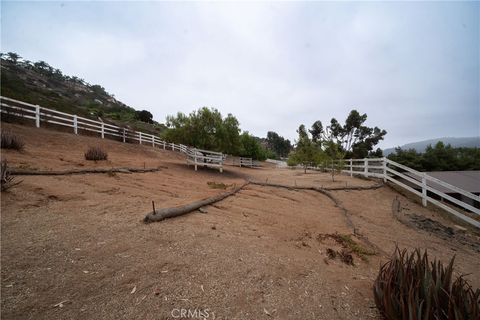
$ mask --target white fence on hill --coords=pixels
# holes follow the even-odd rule
[[[451,205],[452,204],[473,214],[473,216],[480,216],[480,209],[477,208],[480,204],[480,196],[428,175],[427,173],[417,171],[408,167],[385,158],[378,158],[354,159],[343,160],[340,165],[342,172],[352,175],[361,175],[367,177],[373,177],[383,179],[384,182],[391,182],[413,193],[422,199],[422,205],[425,206],[429,202],[443,209],[475,227],[480,228],[480,221],[469,216]],[[458,195],[460,199],[453,197],[452,194]],[[326,170],[331,170],[326,166]],[[435,196],[439,198],[432,197]]]
[[[137,142],[140,144],[146,144],[155,147],[177,151],[186,154],[187,160],[187,164],[194,164],[196,171],[198,166],[204,166],[217,168],[223,173],[223,156],[221,153],[193,148],[181,144],[169,143],[154,135],[117,126],[66,113],[32,104],[1,96],[0,97],[0,110],[3,116],[12,116],[34,120],[36,127],[40,127],[42,123],[72,128],[73,134],[78,134],[82,132],[92,132],[99,135],[102,138],[111,138],[124,142]]]

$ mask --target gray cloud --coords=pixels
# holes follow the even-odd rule
[[[223,113],[233,113],[240,121],[243,129],[264,137],[269,129],[293,140],[296,136],[295,130],[301,122],[309,126],[316,120],[343,119],[353,107],[369,115],[369,125],[377,125],[389,132],[382,146],[387,147],[433,137],[479,135],[480,124],[479,71],[479,3],[284,3],[98,3],[66,2],[63,6],[59,3],[5,3],[2,7],[2,51],[14,51],[32,60],[44,60],[70,74],[80,76],[92,83],[101,84],[123,101],[137,108],[149,108],[159,122],[178,111],[189,112],[201,106],[217,107]]]

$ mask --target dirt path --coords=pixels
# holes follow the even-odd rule
[[[1,195],[1,291],[1,316],[5,319],[174,319],[182,309],[207,311],[210,319],[363,319],[379,318],[374,304],[371,287],[379,266],[396,243],[404,247],[423,246],[443,261],[457,254],[457,271],[471,274],[469,278],[475,286],[480,286],[480,260],[478,251],[471,247],[406,225],[392,215],[392,201],[398,196],[405,210],[453,227],[452,223],[434,211],[424,208],[386,187],[375,190],[349,191],[329,191],[342,205],[337,205],[327,196],[315,191],[249,185],[233,196],[206,208],[206,213],[194,212],[180,217],[146,225],[142,221],[154,200],[158,208],[187,204],[225,191],[212,188],[206,182],[224,183],[228,189],[249,179],[282,184],[323,187],[354,186],[371,186],[377,182],[341,176],[334,183],[327,174],[316,173],[302,174],[298,171],[269,167],[254,169],[226,167],[223,175],[213,170],[192,171],[178,153],[100,140],[109,153],[111,166],[163,166],[161,171],[138,174],[95,174],[64,176],[24,176],[22,184]],[[2,158],[7,158],[12,165],[47,170],[106,166],[82,161],[82,150],[99,140],[20,126],[9,126],[26,140],[26,150],[22,153],[2,150]],[[356,231],[383,251],[370,257],[352,254],[353,266],[338,257],[329,259],[329,252],[341,253],[346,249],[332,235],[336,234],[348,237],[366,249],[373,249],[360,237],[355,236],[342,208],[347,210]],[[478,240],[478,236],[467,231],[465,236]]]

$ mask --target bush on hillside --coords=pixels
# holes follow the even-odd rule
[[[89,147],[89,148],[85,153],[85,159],[88,160],[96,161],[103,160],[107,160],[108,156],[107,152],[105,152],[102,148],[98,147]]]
[[[2,129],[1,134],[1,148],[4,149],[12,149],[20,151],[24,148],[24,142],[17,136],[11,132],[9,131],[3,131]]]

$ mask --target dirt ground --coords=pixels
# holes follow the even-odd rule
[[[235,195],[199,211],[157,223],[145,224],[141,220],[152,209],[152,199],[157,209],[189,203],[226,191],[209,187],[208,182],[223,183],[229,189],[248,180],[288,185],[326,187],[375,185],[379,182],[341,175],[333,182],[328,174],[276,168],[269,165],[256,169],[225,167],[223,174],[213,170],[202,169],[196,172],[187,165],[182,155],[176,152],[29,127],[2,123],[2,129],[8,129],[22,138],[26,144],[23,152],[3,150],[1,156],[13,167],[34,170],[58,170],[93,167],[137,167],[160,168],[159,172],[73,175],[65,176],[21,176],[21,184],[1,194],[1,318],[6,319],[183,319],[187,318],[206,319],[364,319],[379,318],[373,299],[372,284],[381,263],[386,261],[397,243],[401,248],[427,248],[432,256],[446,261],[456,254],[456,272],[465,274],[475,287],[480,287],[480,238],[472,229],[463,230],[437,210],[422,207],[414,198],[402,195],[387,185],[375,190],[328,191],[339,203],[321,192],[263,186],[250,184]],[[436,229],[422,229],[408,223],[411,216],[429,219],[449,228],[463,239],[437,234]],[[350,254],[353,261],[342,259],[348,252],[334,234],[350,237],[373,255]],[[83,160],[83,153],[89,145],[100,145],[109,153],[109,161],[95,163]],[[394,199],[400,203],[401,218],[391,213]]]

